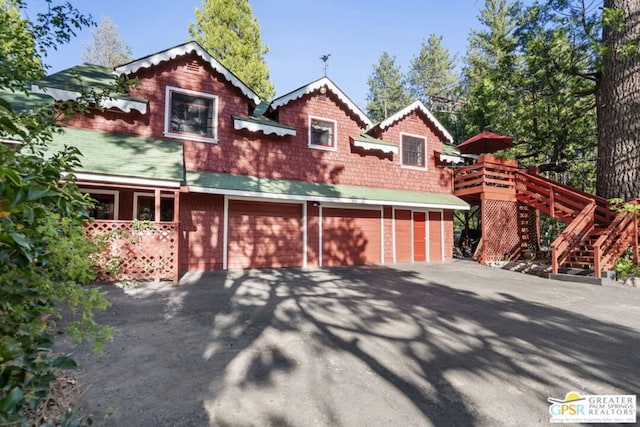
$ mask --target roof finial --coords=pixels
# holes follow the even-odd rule
[[[325,78],[327,76],[328,60],[331,55],[331,53],[323,55],[319,58],[323,61],[323,68]]]

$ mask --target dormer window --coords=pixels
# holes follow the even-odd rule
[[[217,142],[217,96],[209,94],[176,88],[167,86],[166,91],[165,122],[164,136],[207,142]]]
[[[337,138],[336,133],[336,122],[333,120],[315,117],[309,117],[309,146],[314,148],[334,150],[336,149],[336,142]]]
[[[426,169],[425,159],[426,145],[426,139],[420,136],[407,134],[401,134],[402,154],[402,166],[412,168]]]

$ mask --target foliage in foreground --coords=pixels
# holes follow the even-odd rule
[[[51,356],[52,337],[49,332],[53,321],[61,316],[61,303],[68,305],[73,318],[66,328],[77,338],[94,337],[95,348],[99,348],[111,333],[111,329],[94,323],[93,310],[107,308],[108,302],[97,289],[83,286],[91,281],[95,275],[88,255],[98,249],[87,239],[83,226],[90,201],[71,180],[58,184],[61,171],[74,167],[78,152],[68,149],[45,161],[40,153],[25,153],[0,145],[0,240],[0,423],[23,422],[25,409],[34,410],[40,400],[46,396],[51,382],[55,379],[53,370],[73,368],[76,364],[69,358]]]
[[[90,254],[96,250],[85,234],[84,226],[90,201],[78,188],[71,177],[61,180],[63,173],[78,167],[79,153],[70,147],[55,155],[43,154],[42,149],[55,130],[56,115],[51,105],[28,111],[15,112],[7,101],[12,95],[8,91],[29,96],[25,88],[30,81],[42,78],[45,71],[42,59],[48,49],[67,42],[79,28],[90,25],[90,19],[82,15],[68,3],[56,5],[46,0],[46,10],[28,21],[21,16],[27,2],[19,0],[0,0],[0,86],[5,91],[0,93],[0,215],[0,425],[15,425],[42,424],[47,421],[27,418],[47,394],[58,370],[76,367],[70,358],[53,356],[51,329],[63,311],[70,313],[70,322],[66,329],[77,339],[90,338],[98,349],[110,336],[112,329],[95,324],[93,310],[107,308],[108,302],[98,290],[84,286],[94,278]],[[86,107],[76,103],[68,103],[64,108],[79,109]]]

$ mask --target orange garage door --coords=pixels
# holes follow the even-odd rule
[[[228,247],[227,264],[228,268],[242,268],[297,267],[302,266],[302,205],[285,203],[268,203],[248,201],[230,200],[228,211]]]
[[[373,264],[381,264],[381,212],[377,210],[322,208],[322,266],[329,266]]]

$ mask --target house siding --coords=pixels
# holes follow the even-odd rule
[[[87,113],[73,115],[66,125],[128,135],[133,135],[178,141],[182,144],[185,171],[199,171],[279,179],[436,193],[452,194],[452,170],[437,164],[435,152],[442,152],[444,136],[422,111],[415,109],[383,129],[374,127],[370,135],[398,146],[398,154],[355,147],[350,138],[357,138],[366,126],[365,120],[349,108],[338,95],[329,90],[324,95],[317,89],[268,112],[269,117],[296,130],[296,135],[279,136],[234,129],[234,116],[248,116],[256,105],[196,54],[191,53],[136,71],[134,76],[139,82],[130,91],[130,96],[148,100],[147,113],[92,109]],[[375,207],[376,219],[371,217],[372,208],[360,205],[323,207],[309,201],[292,204],[297,218],[279,221],[278,209],[284,206],[254,194],[252,200],[238,201],[223,195],[224,189],[208,188],[209,194],[195,193],[185,187],[180,196],[179,271],[218,270],[226,266],[237,267],[323,266],[330,265],[413,262],[412,208],[388,205]],[[164,136],[166,86],[217,95],[217,142],[203,142]],[[426,248],[426,259],[439,248],[438,259],[451,260],[453,245],[453,211],[447,209],[435,211],[440,219],[430,233],[441,238]],[[425,170],[417,170],[402,166],[401,136],[405,133],[426,138]],[[335,147],[326,150],[309,147],[309,116],[326,119],[335,123]],[[129,187],[120,189],[119,220],[132,220],[134,190]],[[241,257],[243,249],[253,251],[253,256]],[[421,209],[429,219],[432,211]]]

